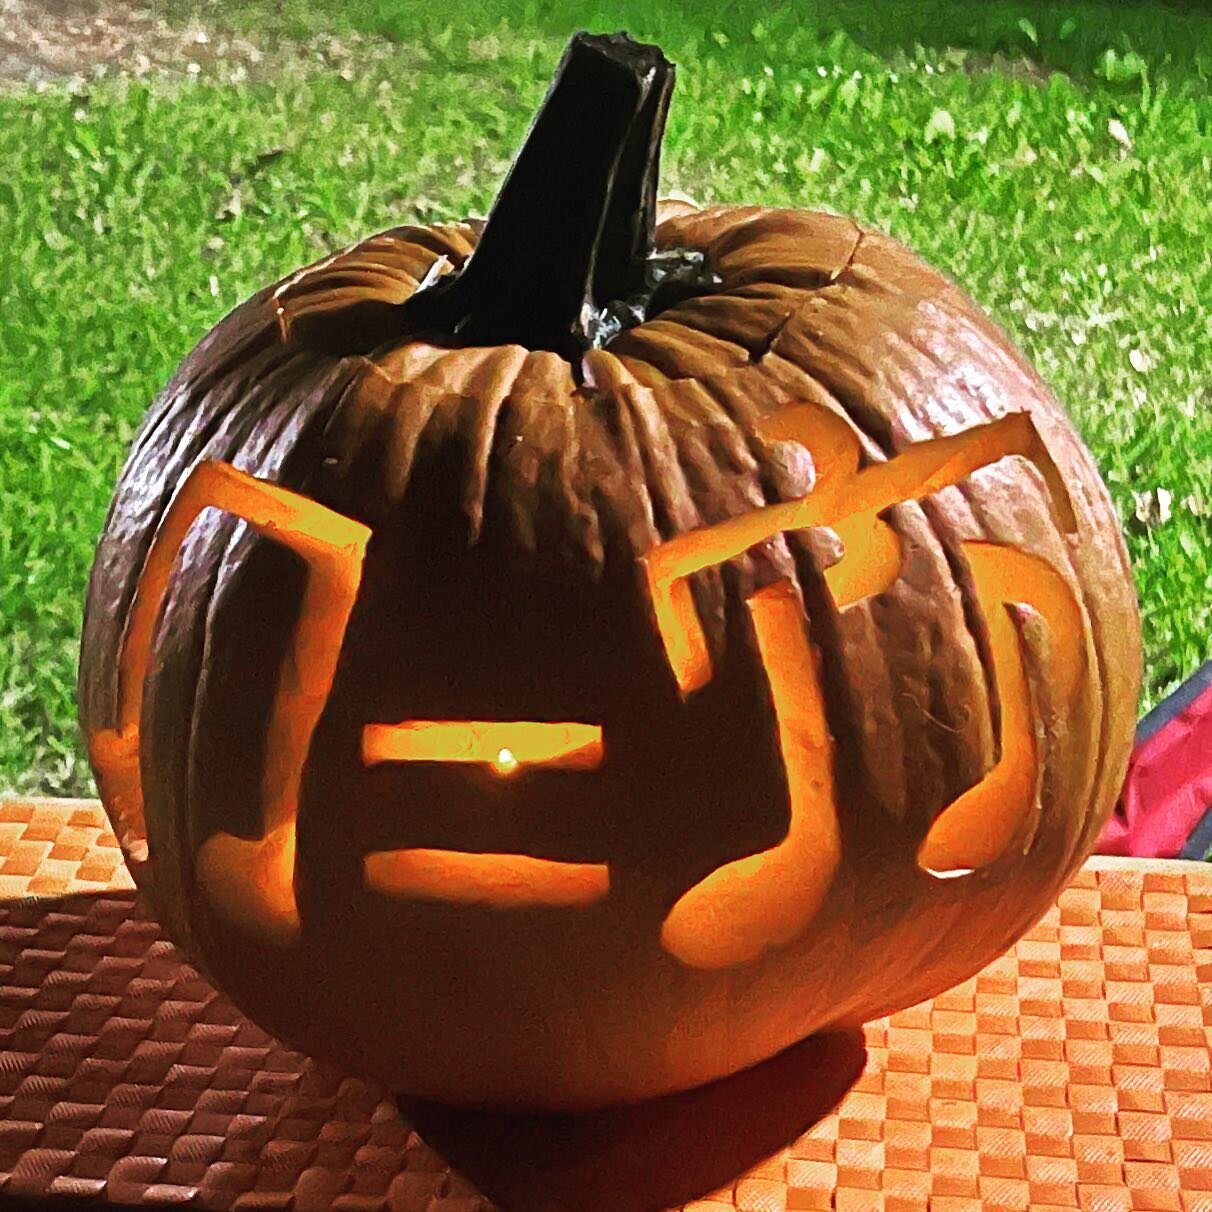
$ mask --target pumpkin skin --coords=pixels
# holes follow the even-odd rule
[[[680,1090],[754,1064],[820,1028],[858,1024],[939,993],[992,961],[1043,914],[1092,846],[1123,779],[1134,727],[1140,666],[1139,625],[1127,558],[1111,504],[1090,459],[1047,387],[969,297],[900,244],[837,216],[803,211],[664,203],[657,217],[656,250],[695,250],[720,282],[585,353],[580,383],[561,355],[516,344],[468,345],[415,335],[348,353],[345,337],[409,298],[442,260],[457,274],[477,244],[479,224],[395,228],[263,290],[222,321],[185,361],[149,415],[118,485],[90,581],[80,671],[80,708],[101,791],[133,869],[171,935],[249,1016],[293,1045],[416,1095],[479,1105],[584,1108]],[[202,512],[179,549],[146,656],[136,734],[123,726],[121,659],[146,558],[183,479],[206,463],[230,464],[367,528],[364,564],[301,757],[292,886],[299,925],[285,938],[225,910],[198,857],[214,835],[263,836],[270,729],[300,626],[308,567],[273,534],[218,508]],[[796,419],[817,417],[850,435],[865,470],[1024,413],[1047,459],[997,456],[935,491],[906,491],[880,511],[896,565],[892,582],[840,604],[836,568],[862,566],[865,545],[845,527],[783,529],[690,577],[711,668],[690,691],[680,684],[654,603],[653,559],[670,540],[819,492],[825,465]],[[504,777],[483,763],[364,760],[366,726],[401,721],[583,721],[601,726],[602,760],[592,769],[526,767]],[[1001,811],[997,795],[979,803],[948,853],[982,852],[969,874],[931,873],[919,859],[935,825],[997,766],[1009,701],[995,670],[997,610],[1016,633],[1034,756],[1032,808],[987,855],[978,822]],[[457,859],[426,895],[392,895],[370,885],[364,856],[399,848],[530,857],[608,872],[597,896],[536,899],[543,871],[522,867],[522,891],[457,895]],[[794,790],[813,824],[792,865],[718,902],[700,894],[678,939],[666,925],[681,898],[736,860],[775,851],[789,833]],[[1076,625],[1058,635],[1044,612],[981,594],[976,555],[996,566],[1001,551],[1010,570],[1042,565],[1062,588]],[[778,710],[809,699],[812,681],[823,708],[825,786],[798,787]],[[796,671],[760,638],[752,602],[782,588],[812,661]],[[787,926],[776,903],[812,885],[815,899]],[[728,943],[741,905],[760,918],[748,943]]]

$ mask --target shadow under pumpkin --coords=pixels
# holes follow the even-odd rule
[[[6,1209],[130,1209],[160,1206],[166,1180],[163,1158],[141,1157],[138,1127],[145,1117],[173,1125],[182,1157],[193,1156],[189,1134],[218,1121],[213,1094],[223,1090],[222,1106],[248,1106],[248,1113],[232,1116],[221,1167],[196,1166],[196,1207],[227,1206],[242,1190],[281,1191],[297,1182],[277,1146],[308,1150],[331,1126],[382,1131],[390,1117],[383,1091],[293,1054],[247,1022],[160,938],[137,894],[124,891],[0,903],[0,1044],[7,1059],[0,1080],[5,1124],[34,1131],[0,1132],[0,1201]],[[519,1212],[568,1212],[589,1206],[629,1212],[677,1205],[719,1189],[798,1138],[835,1108],[862,1072],[867,1057],[861,1031],[818,1035],[751,1069],[686,1093],[584,1115],[518,1115],[465,1111],[417,1101],[400,1102],[396,1146],[371,1149],[376,1166],[355,1158],[346,1170],[316,1159],[311,1174],[342,1188],[376,1189],[392,1177],[369,1172],[388,1160],[394,1174],[413,1174],[421,1201],[464,1177],[484,1194],[473,1206]],[[248,1099],[259,1075],[247,1071],[250,1045],[266,1053],[260,1075],[273,1074],[275,1095]],[[79,1192],[104,1186],[105,1197],[54,1197],[51,1184],[61,1174],[80,1175]],[[419,1168],[410,1127],[441,1155]],[[172,1043],[147,1050],[169,1005]],[[432,1174],[433,1161],[449,1163],[455,1175]],[[299,1139],[302,1123],[314,1124],[314,1138]],[[219,1032],[228,1043],[215,1044],[215,1024],[235,1024]]]

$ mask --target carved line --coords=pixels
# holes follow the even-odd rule
[[[688,696],[711,679],[710,655],[687,579],[783,532],[807,526],[832,526],[844,544],[844,556],[824,575],[839,609],[891,587],[900,573],[900,540],[877,514],[897,502],[923,497],[1011,454],[1027,457],[1040,469],[1065,529],[1076,525],[1063,483],[1028,413],[1017,413],[956,436],[921,443],[887,462],[862,468],[859,437],[844,419],[814,404],[783,411],[761,430],[766,438],[797,440],[811,451],[818,474],[813,493],[678,536],[650,552],[645,561],[659,633],[681,693]],[[748,601],[774,702],[791,808],[788,833],[779,845],[720,867],[680,898],[666,918],[662,936],[670,952],[692,967],[725,967],[740,964],[793,939],[816,914],[840,862],[840,841],[832,778],[832,739],[827,732],[821,688],[799,596],[786,580],[757,593]],[[989,623],[994,677],[1002,704],[999,760],[985,778],[941,812],[918,851],[918,865],[938,876],[964,875],[997,859],[1021,832],[1036,800],[1037,762],[1021,640],[1010,611],[1021,602],[1038,611],[1049,626],[1053,675],[1063,703],[1073,702],[1085,665],[1082,613],[1063,577],[1043,560],[998,544],[971,542],[962,545]]]
[[[684,695],[704,686],[712,677],[709,651],[687,579],[694,573],[721,564],[785,531],[859,523],[860,515],[873,530],[884,525],[876,515],[895,504],[917,499],[954,484],[976,470],[1013,454],[1027,457],[1042,473],[1066,531],[1075,525],[1062,480],[1028,413],[1015,413],[960,434],[920,443],[890,460],[860,468],[862,449],[859,437],[845,419],[815,404],[785,410],[760,428],[765,438],[797,440],[811,451],[818,472],[814,490],[805,497],[762,507],[712,526],[686,532],[656,547],[644,557],[654,608],[672,670]],[[880,575],[868,574],[849,592],[879,592],[869,586],[889,587],[899,571],[899,544],[892,534],[897,553],[896,563],[882,559]],[[836,572],[837,564],[825,574],[831,585],[852,574]],[[881,547],[889,548],[888,538],[881,537]]]
[[[1020,835],[1024,852],[1029,848],[1038,822],[1027,823],[1037,805],[1038,754],[1020,632],[1012,614],[1017,606],[1029,606],[1047,623],[1049,675],[1062,707],[1074,704],[1086,665],[1082,611],[1064,578],[1042,559],[1000,544],[971,541],[961,544],[989,630],[994,680],[1000,700],[999,759],[983,779],[944,808],[931,826],[916,856],[920,867],[939,876],[966,874],[995,862]]]
[[[408,720],[395,725],[369,724],[362,731],[362,757],[366,766],[383,762],[446,762],[490,765],[499,773],[512,773],[525,766],[541,765],[547,768],[590,769],[599,766],[603,756],[602,729],[597,724],[519,721],[454,721]]]
[[[521,854],[456,852],[444,849],[409,848],[367,853],[362,864],[369,887],[384,894],[465,904],[485,904],[498,908],[586,906],[603,898],[610,889],[608,865],[541,859]],[[367,725],[363,731],[363,762],[465,762],[487,765],[503,776],[529,766],[585,770],[598,767],[604,755],[600,725],[522,721],[441,721],[411,720],[395,725]]]
[[[754,594],[747,602],[774,698],[791,808],[788,833],[777,846],[718,867],[679,898],[664,920],[661,939],[667,950],[687,965],[700,968],[730,967],[756,959],[767,949],[791,942],[815,915],[826,894],[841,855],[841,840],[834,799],[831,745],[815,652],[809,642],[800,595],[790,581],[783,580]]]
[[[299,925],[293,882],[297,798],[307,748],[331,687],[346,627],[357,594],[369,528],[294,492],[244,473],[224,462],[205,462],[194,468],[175,496],[155,536],[140,576],[119,660],[117,729],[100,730],[89,739],[105,801],[129,831],[146,838],[139,760],[139,721],[155,630],[178,554],[194,521],[206,508],[216,508],[242,519],[260,533],[298,553],[308,568],[300,617],[282,666],[267,735],[267,765],[262,779],[264,837],[251,841],[220,832],[205,841],[197,856],[199,880],[215,908],[273,941],[287,942],[297,936]]]

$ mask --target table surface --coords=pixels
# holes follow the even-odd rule
[[[397,1102],[372,1084],[335,1073],[287,1049],[254,1026],[179,957],[136,897],[101,808],[93,801],[10,800],[0,803],[0,1204],[68,1197],[126,1206],[421,1212],[624,1212],[677,1207],[692,1212],[787,1212],[804,1209],[976,1212],[981,1209],[1212,1212],[1212,864],[1093,858],[1036,928],[979,976],[937,998],[851,1033],[813,1038],[755,1070],[685,1095],[582,1117],[494,1115]]]

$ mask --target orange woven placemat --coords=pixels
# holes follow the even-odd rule
[[[576,1118],[477,1114],[396,1102],[371,1084],[328,1071],[274,1042],[183,962],[136,899],[101,810],[92,801],[23,801],[0,803],[0,1207],[66,1197],[128,1206],[418,1212],[613,1212],[677,1206],[693,1212],[788,1212],[799,1209],[975,1211],[983,1209],[1212,1212],[1212,865],[1092,859],[1042,922],[1009,953],[957,989],[850,1035],[819,1037],[727,1083],[643,1106]]]

